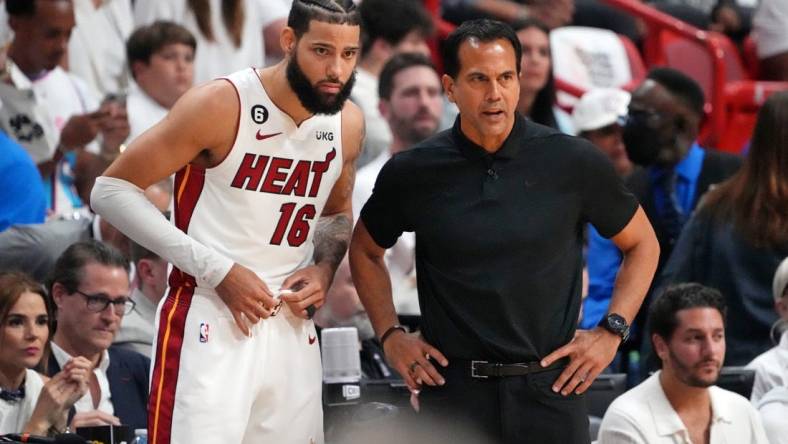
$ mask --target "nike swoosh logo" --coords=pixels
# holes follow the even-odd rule
[[[281,132],[270,134],[261,134],[259,129],[256,134],[256,139],[259,140],[263,140],[282,134]]]
[[[316,341],[316,337],[311,335],[309,335],[308,338],[309,344],[312,345]]]

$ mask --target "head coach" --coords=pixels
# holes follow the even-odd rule
[[[484,442],[543,442],[588,443],[588,423],[583,392],[611,361],[639,307],[653,277],[659,251],[654,233],[637,201],[622,184],[608,159],[591,144],[526,120],[515,112],[519,93],[521,47],[511,27],[497,21],[477,20],[463,23],[445,41],[443,85],[448,96],[461,111],[453,127],[395,156],[381,169],[372,194],[362,210],[351,244],[350,257],[355,284],[390,363],[401,373],[412,390],[420,390],[421,420],[429,422],[430,433],[437,442],[468,442],[469,435]],[[588,222],[619,246],[625,261],[619,273],[608,316],[594,330],[576,330],[581,296],[582,228]],[[404,231],[415,232],[418,291],[422,315],[420,336],[410,335],[398,324],[383,254]],[[449,426],[459,423],[467,427],[461,431]]]

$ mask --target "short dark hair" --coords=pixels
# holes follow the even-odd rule
[[[5,7],[6,11],[9,16],[23,16],[30,17],[35,15],[36,7],[36,0],[5,0]]]
[[[73,244],[66,249],[56,261],[48,283],[48,289],[51,295],[53,284],[60,283],[71,293],[75,292],[81,283],[83,276],[83,268],[90,263],[96,263],[107,266],[121,268],[129,274],[130,268],[129,260],[116,248],[108,244],[94,240],[89,240]]]
[[[695,80],[678,70],[665,67],[659,67],[649,71],[646,78],[654,81],[659,84],[684,103],[692,111],[699,117],[704,117],[705,96],[701,87]]]
[[[137,264],[140,260],[145,259],[160,259],[160,256],[154,252],[135,242],[131,241],[130,251],[131,261],[132,263]]]
[[[724,320],[727,310],[726,301],[718,290],[695,283],[684,283],[667,288],[650,306],[648,317],[648,322],[651,327],[651,331],[667,341],[671,339],[672,335],[678,327],[678,320],[676,314],[679,310],[694,308],[713,308],[719,311]]]
[[[152,55],[159,51],[165,46],[172,44],[184,44],[196,50],[196,40],[192,33],[184,27],[173,22],[159,20],[149,25],[137,28],[130,36],[126,43],[126,53],[130,70],[135,62],[141,62],[148,64]]]
[[[359,13],[352,0],[294,0],[291,7],[288,18],[287,26],[293,29],[297,39],[309,30],[310,21],[315,20],[335,24],[346,24],[354,26],[360,25],[361,20]]]
[[[516,71],[519,75],[521,66],[522,48],[514,30],[507,24],[496,20],[486,19],[477,19],[464,22],[460,26],[450,33],[443,45],[443,60],[445,73],[455,79],[460,70],[459,54],[459,50],[462,43],[472,38],[475,38],[483,42],[489,42],[500,39],[508,40],[512,46],[515,52]]]
[[[402,71],[412,67],[421,66],[427,67],[434,71],[438,75],[437,70],[431,61],[425,55],[418,53],[401,53],[393,56],[384,66],[379,76],[378,93],[380,99],[390,99],[392,93],[394,88],[394,79],[397,74]]]
[[[359,7],[363,25],[362,44],[362,55],[366,55],[371,48],[375,40],[382,39],[392,45],[399,44],[411,31],[417,31],[426,38],[434,33],[434,24],[431,16],[420,2],[415,0],[364,0]]]

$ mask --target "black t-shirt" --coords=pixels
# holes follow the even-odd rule
[[[606,238],[622,230],[637,210],[637,201],[620,181],[607,157],[587,141],[565,135],[518,116],[511,133],[497,153],[489,154],[460,133],[459,116],[453,127],[390,159],[379,173],[373,192],[360,216],[376,244],[389,249],[404,231],[416,232],[416,261],[419,299],[422,315],[423,337],[450,358],[512,362],[535,361],[572,339],[580,308],[582,264],[582,229],[590,221]]]

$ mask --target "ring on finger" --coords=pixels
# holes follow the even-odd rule
[[[412,373],[415,372],[416,366],[417,368],[420,364],[416,361],[415,361],[411,363],[409,367],[409,371]]]
[[[283,301],[281,300],[279,300],[277,304],[271,309],[271,313],[270,315],[271,317],[276,316],[279,312],[282,306]]]

